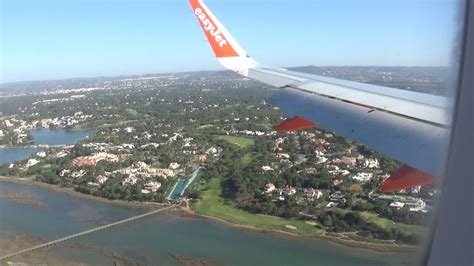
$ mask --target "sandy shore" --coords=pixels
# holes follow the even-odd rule
[[[61,187],[57,185],[48,184],[25,178],[16,178],[10,177],[0,176],[0,182],[27,185],[32,185],[44,188],[49,189],[56,192],[65,193],[75,197],[107,203],[122,206],[136,208],[152,208],[161,207],[169,204],[163,204],[152,202],[134,202],[119,200],[112,200],[82,193],[75,191],[70,188]]]

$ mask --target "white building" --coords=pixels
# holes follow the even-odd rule
[[[41,152],[37,152],[36,154],[37,156],[42,158],[46,157],[46,152],[42,151]]]
[[[8,127],[12,127],[13,126],[13,122],[12,124],[9,120],[5,120],[4,123],[5,126]]]
[[[330,201],[335,203],[346,202],[345,195],[340,191],[336,191],[335,193],[331,194],[330,199]]]
[[[152,148],[158,148],[160,145],[157,143],[149,143],[145,144],[139,147],[142,148],[146,148],[152,146],[154,147]]]
[[[399,209],[406,207],[411,211],[419,211],[426,212],[426,204],[423,200],[419,198],[409,197],[397,195],[385,195],[383,194],[379,196],[374,199],[378,201],[383,201],[390,202],[390,207],[391,207]]]
[[[53,156],[57,158],[62,158],[68,155],[68,153],[63,151],[59,152],[58,153]]]
[[[268,166],[262,166],[262,171],[263,169],[266,173],[266,171],[270,171],[274,170],[272,167]]]
[[[413,198],[409,198],[404,201],[405,206],[409,208],[410,211],[424,211],[426,207],[426,203],[421,199]]]
[[[71,171],[67,169],[63,169],[59,174],[60,177],[63,177],[69,174]]]
[[[101,175],[100,175],[96,177],[96,181],[100,184],[103,185],[108,179],[108,177]]]
[[[134,144],[123,144],[120,146],[124,149],[134,149]]]
[[[316,156],[317,160],[318,165],[319,164],[324,163],[328,161],[328,158],[323,156]]]
[[[277,156],[278,158],[283,159],[290,159],[290,155],[286,153],[278,153]]]
[[[371,168],[369,169],[378,168],[380,167],[379,162],[377,159],[369,158],[370,159],[365,159],[363,163],[363,166],[366,168]]]
[[[35,165],[41,161],[34,159],[29,159],[26,165],[27,168]]]
[[[372,179],[373,175],[373,173],[366,173],[362,172],[364,173],[358,173],[351,178],[360,182],[366,182]]]
[[[86,173],[87,172],[83,169],[79,170],[81,171],[77,171],[70,174],[72,175],[69,175],[73,178],[79,178],[83,177]]]
[[[288,186],[282,189],[282,191],[283,195],[288,196],[294,195],[296,193],[296,189],[290,186]]]
[[[312,200],[317,199],[318,199],[323,195],[321,191],[313,188],[305,188],[304,187],[303,192],[307,198]]]
[[[122,185],[132,185],[132,186],[136,184],[137,180],[137,177],[133,176],[130,176],[126,178],[122,183]]]
[[[269,193],[273,192],[276,188],[274,184],[272,183],[268,183],[266,184],[265,193]]]
[[[153,192],[157,192],[161,186],[161,183],[156,181],[150,181],[146,183],[144,187],[147,190]]]
[[[395,201],[391,203],[390,204],[389,206],[396,209],[400,209],[404,207],[405,204],[401,202]]]
[[[181,165],[176,162],[172,162],[172,164],[171,162],[168,168],[172,170],[175,170],[179,168],[180,166]]]
[[[100,185],[98,183],[94,182],[88,182],[88,185],[92,187],[100,187]]]
[[[208,149],[205,153],[209,155],[211,154],[215,154],[219,151],[214,147],[212,147]]]
[[[315,152],[314,152],[316,156],[317,156],[321,157],[325,155],[325,153],[319,150],[315,150]]]

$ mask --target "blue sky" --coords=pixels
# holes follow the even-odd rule
[[[221,69],[210,49],[186,0],[0,0],[1,18],[1,73],[0,82],[137,74]],[[315,65],[449,65],[458,27],[458,8],[456,0],[278,0],[274,1],[244,0],[207,0],[206,3],[249,54],[257,60],[268,65],[282,66]]]

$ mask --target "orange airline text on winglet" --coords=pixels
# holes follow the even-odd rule
[[[237,57],[238,55],[234,48],[230,45],[228,41],[222,32],[212,20],[212,19],[207,13],[198,0],[190,0],[190,3],[199,22],[217,58],[218,57]]]

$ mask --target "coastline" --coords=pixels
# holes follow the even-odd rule
[[[9,149],[19,148],[17,149],[24,148],[28,148],[32,146],[33,144],[34,146],[33,142],[29,142],[31,143],[27,143],[20,145],[6,145],[4,144],[0,145],[0,149],[6,149],[11,148]]]
[[[308,235],[308,236],[297,234],[282,230],[272,229],[267,229],[259,228],[254,226],[234,223],[221,218],[197,213],[195,212],[188,206],[182,208],[181,211],[183,216],[207,219],[230,226],[237,228],[256,231],[262,233],[267,234],[269,233],[274,234],[278,234],[294,238],[315,238],[331,242],[331,243],[347,247],[361,249],[368,249],[373,251],[382,252],[415,252],[419,250],[419,247],[410,245],[394,245],[378,243],[366,242],[351,240],[343,239],[339,237],[321,234]]]
[[[282,235],[295,238],[316,238],[340,245],[352,248],[365,249],[381,252],[410,252],[417,251],[420,247],[408,245],[394,245],[343,239],[339,237],[326,235],[322,234],[318,235],[316,234],[308,236],[298,234],[282,230],[274,229],[265,229],[249,225],[233,223],[221,218],[197,213],[192,210],[187,201],[185,205],[181,210],[170,211],[174,212],[178,215],[194,218],[202,218],[237,228],[256,231],[262,233],[268,234],[269,233]],[[0,176],[0,182],[25,185],[31,185],[49,189],[56,192],[63,193],[76,197],[88,200],[92,200],[131,208],[151,208],[160,207],[166,204],[147,202],[131,202],[120,200],[111,200],[91,195],[81,193],[69,188],[60,187],[56,185],[49,184],[25,178],[19,178]]]
[[[133,202],[121,200],[112,200],[104,198],[86,194],[75,191],[73,189],[45,183],[26,178],[8,177],[0,176],[0,182],[15,184],[27,185],[31,185],[40,187],[48,189],[56,192],[63,193],[76,197],[84,199],[97,201],[115,205],[120,206],[134,208],[150,208],[161,207],[168,204],[164,203],[144,202]]]

